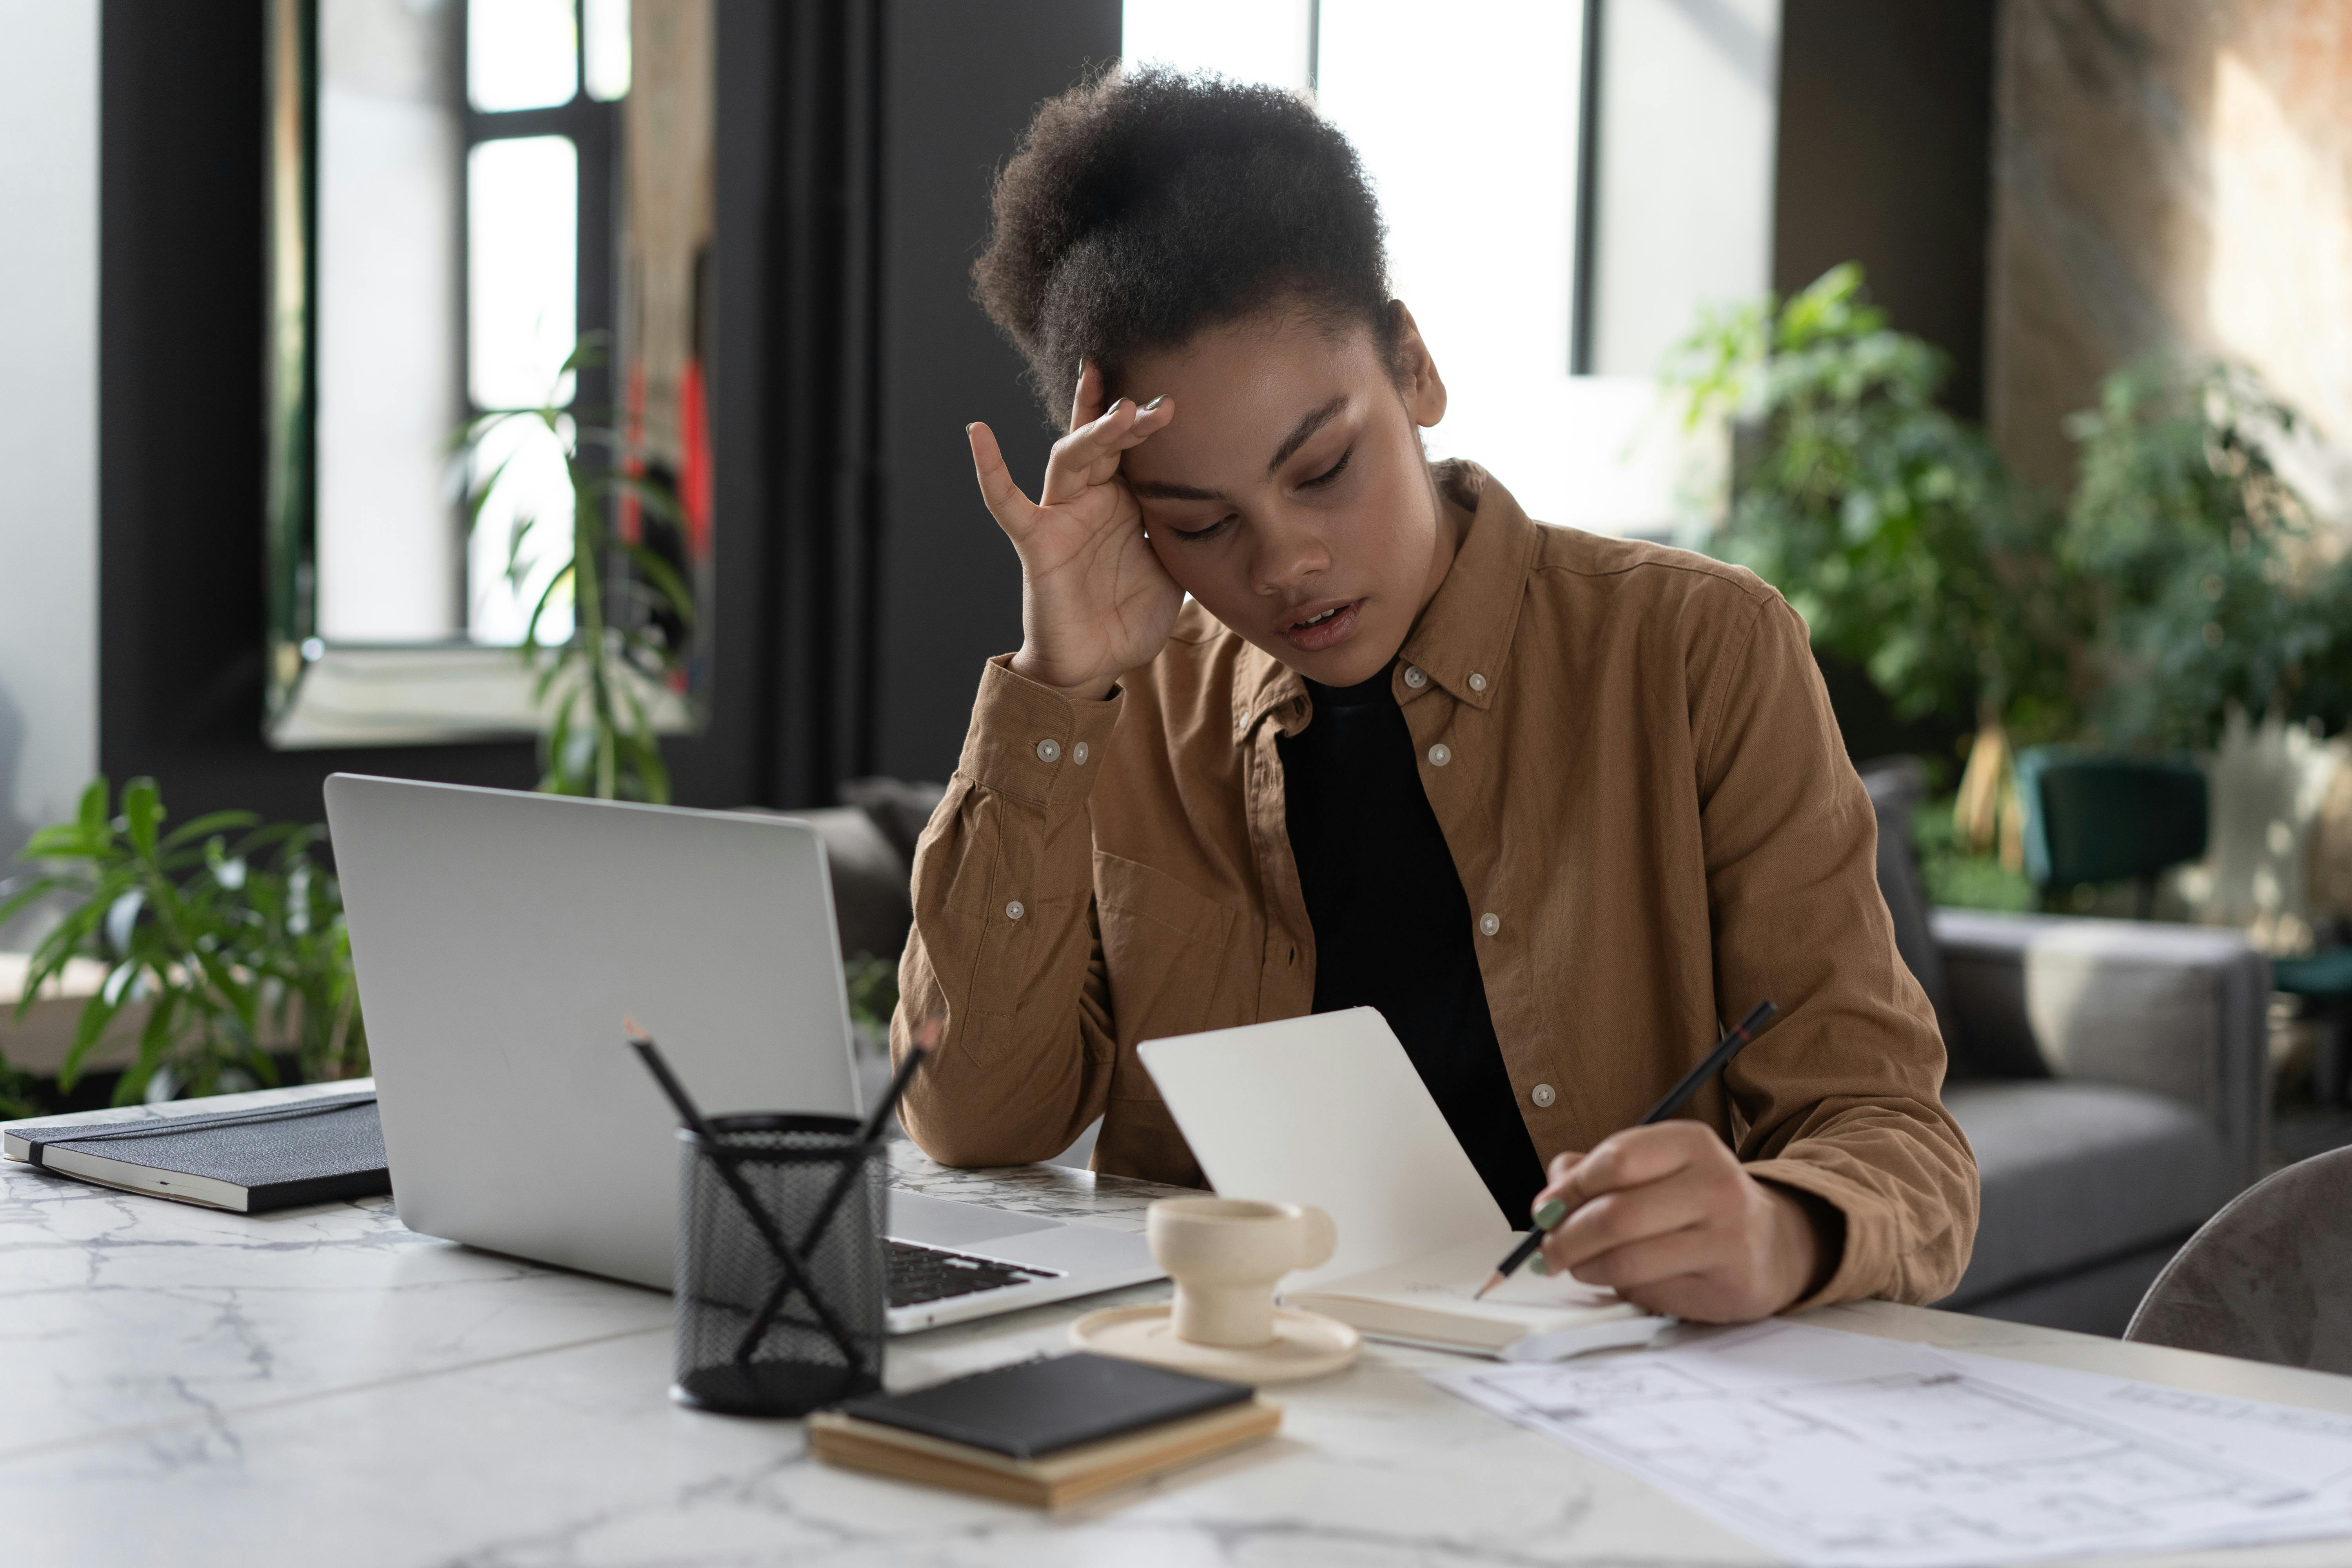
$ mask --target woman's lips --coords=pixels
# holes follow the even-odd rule
[[[1345,603],[1327,617],[1304,626],[1292,622],[1283,627],[1281,635],[1296,647],[1306,652],[1320,651],[1336,645],[1352,634],[1360,614],[1361,599]]]

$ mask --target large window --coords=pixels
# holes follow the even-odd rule
[[[587,396],[563,367],[584,333],[610,333],[613,303],[614,105],[630,86],[629,0],[466,0],[466,366],[468,414],[583,402],[592,409],[609,403],[610,376],[591,366]],[[569,555],[572,505],[562,444],[575,433],[517,420],[500,426],[477,456],[476,479],[504,466],[500,481],[467,539],[467,633],[474,642],[519,643],[549,579]],[[572,634],[572,607],[557,602],[541,622],[541,639],[557,642]]]
[[[567,444],[601,468],[619,443],[628,468],[677,505],[622,500],[611,520],[620,540],[649,548],[701,597],[712,569],[708,382],[715,0],[269,0],[270,173],[268,739],[278,747],[442,742],[513,735],[535,727],[529,671],[509,651],[572,550]],[[502,412],[541,409],[553,419],[507,421],[462,465],[453,437]],[[608,561],[608,616],[656,614]],[[551,597],[537,630],[542,642],[572,635],[573,605]],[[686,722],[685,691],[667,690],[659,723]],[[499,483],[477,514],[465,498],[494,471]],[[689,647],[688,691],[706,666]],[[566,368],[583,342],[593,356]]]
[[[1449,413],[1426,437],[1433,457],[1472,457],[1492,470],[1537,518],[1610,531],[1666,532],[1675,510],[1680,458],[1668,418],[1647,377],[1587,375],[1592,280],[1584,276],[1592,237],[1579,230],[1592,210],[1588,8],[1595,0],[1480,0],[1476,5],[1433,6],[1421,0],[1124,0],[1124,58],[1275,85],[1307,96],[1356,145],[1387,219],[1393,288],[1418,321],[1449,388]]]
[[[609,403],[609,375],[592,370],[584,386],[562,369],[579,339],[613,324],[616,115],[631,78],[629,0],[319,0],[316,634],[323,644],[516,643],[549,576],[568,552],[572,502],[558,437],[541,427],[509,424],[479,456],[478,472],[506,465],[499,491],[469,529],[451,464],[450,435],[471,416],[509,408]],[[570,635],[570,606],[557,605],[541,630],[551,640]]]

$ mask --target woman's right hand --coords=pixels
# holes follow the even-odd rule
[[[1011,478],[992,431],[983,423],[967,426],[978,479],[987,507],[1021,557],[1024,575],[1024,646],[1011,662],[1015,673],[1085,700],[1106,698],[1121,676],[1155,658],[1172,627],[1184,594],[1160,563],[1146,537],[1139,505],[1118,474],[1122,454],[1169,426],[1175,405],[1163,397],[1142,410],[1125,397],[1105,412],[1100,374],[1091,361],[1084,367],[1076,392],[1070,431],[1051,450],[1040,499],[1033,503]]]

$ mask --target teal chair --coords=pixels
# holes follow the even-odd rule
[[[2203,856],[2209,840],[2210,791],[2203,770],[2188,758],[2151,758],[2065,746],[2042,746],[2021,751],[2016,764],[2018,787],[2025,808],[2025,871],[2047,908],[2056,909],[2075,887],[2130,879],[2137,884],[2139,918],[2150,917],[2157,879],[2163,871]]]
[[[2203,771],[2186,759],[2145,758],[2054,745],[2021,752],[2017,764],[2019,790],[2026,805],[2026,872],[2048,908],[2057,907],[2074,887],[2134,879],[2138,884],[2138,914],[2145,920],[2151,911],[2156,879],[2164,870],[2203,855],[2207,845],[2210,801]],[[2337,1103],[2352,1079],[2352,948],[2338,946],[2273,963],[2273,988],[2297,998],[2304,1016],[2322,1025],[2312,1087],[2322,1104]]]

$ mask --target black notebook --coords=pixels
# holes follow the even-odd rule
[[[1254,1388],[1128,1361],[1079,1352],[1050,1359],[1026,1362],[961,1378],[906,1394],[866,1396],[839,1406],[844,1415],[1025,1460],[1253,1400]]]
[[[5,1155],[94,1184],[234,1211],[256,1212],[390,1192],[389,1175],[375,1095],[362,1091],[221,1113],[162,1116],[140,1121],[11,1128],[5,1134]]]

